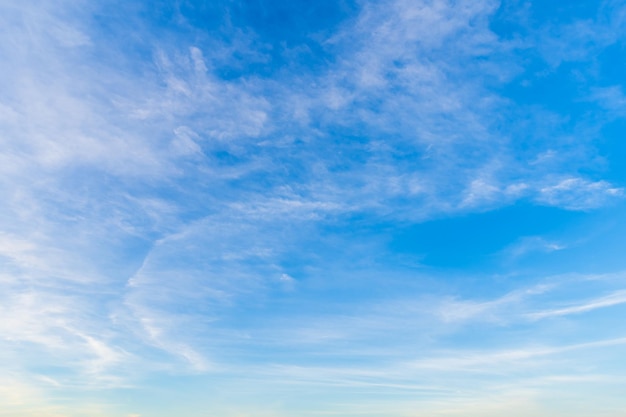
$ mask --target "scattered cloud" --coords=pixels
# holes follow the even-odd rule
[[[352,11],[326,30],[307,35],[306,41],[276,41],[267,33],[246,23],[242,10],[220,4],[220,20],[210,30],[181,4],[157,17],[140,3],[62,1],[51,3],[36,1],[0,5],[0,80],[0,271],[0,364],[10,370],[0,381],[0,398],[14,415],[44,415],[106,415],[107,407],[80,408],[72,414],[51,400],[51,393],[128,387],[152,372],[205,375],[247,367],[248,362],[275,363],[290,384],[305,366],[286,366],[317,361],[328,368],[300,379],[331,381],[343,386],[441,392],[453,398],[445,380],[429,385],[382,363],[413,358],[413,369],[485,369],[492,363],[519,363],[589,347],[622,346],[622,338],[573,349],[522,347],[500,351],[466,350],[448,358],[430,358],[452,342],[470,343],[466,333],[478,328],[495,349],[506,344],[513,327],[535,326],[538,336],[550,339],[549,318],[581,315],[626,303],[626,297],[614,282],[598,284],[585,294],[542,282],[540,272],[518,282],[487,274],[486,282],[508,282],[505,290],[463,292],[467,284],[452,273],[396,264],[389,236],[430,220],[477,214],[519,203],[587,213],[623,201],[624,188],[587,155],[604,124],[622,114],[623,89],[614,81],[571,89],[571,113],[546,99],[539,105],[522,94],[562,70],[565,63],[586,67],[570,72],[587,81],[601,51],[621,39],[624,9],[605,2],[594,18],[550,23],[529,35],[503,36],[494,25],[494,17],[508,6],[492,0],[356,2]],[[513,257],[563,250],[568,244],[529,231],[501,251]],[[498,404],[492,414],[511,404],[534,405],[534,393],[510,391],[511,401]],[[332,361],[361,361],[374,358],[369,366],[338,371]],[[530,10],[523,9],[521,24],[531,24]],[[263,375],[264,366],[256,366],[249,376]]]
[[[538,198],[539,202],[561,207],[572,210],[586,210],[596,208],[604,205],[615,197],[619,197],[623,195],[623,188],[616,187],[605,181],[590,181],[580,178],[567,178],[559,181],[556,185],[552,185],[541,188]]]

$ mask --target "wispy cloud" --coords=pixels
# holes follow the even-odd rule
[[[553,205],[575,210],[585,210],[599,207],[604,205],[613,198],[622,196],[624,192],[623,188],[616,187],[605,181],[600,181],[592,182],[579,178],[567,178],[554,185],[541,188],[538,200]]]
[[[522,363],[538,358],[579,350],[601,348],[615,346],[620,346],[626,344],[626,338],[619,338],[557,347],[550,347],[512,350],[489,352],[481,352],[476,354],[472,354],[468,352],[461,352],[457,355],[441,358],[433,358],[416,361],[411,365],[417,368],[428,368],[439,369],[454,372],[462,371],[485,372],[503,372],[504,365],[509,364],[517,367],[524,366]]]
[[[413,368],[428,368],[426,355],[444,348],[475,326],[500,346],[513,325],[545,331],[550,317],[572,316],[626,303],[622,290],[597,286],[584,297],[533,277],[487,293],[464,293],[464,281],[420,265],[407,271],[396,265],[388,244],[395,230],[437,218],[470,215],[520,202],[586,212],[622,201],[623,186],[605,177],[598,161],[586,155],[604,122],[619,115],[624,96],[617,85],[582,88],[572,100],[597,116],[597,106],[614,114],[576,119],[556,106],[517,102],[511,90],[518,81],[529,88],[568,62],[588,62],[622,35],[623,9],[604,6],[611,17],[550,26],[513,40],[494,29],[493,18],[504,7],[494,0],[418,2],[395,0],[382,3],[360,1],[345,19],[295,45],[264,38],[224,3],[210,29],[192,17],[182,3],[156,17],[138,2],[19,2],[0,5],[0,92],[0,340],[2,365],[15,374],[0,381],[0,396],[12,415],[106,415],[107,407],[78,408],[73,414],[62,406],[50,406],[50,392],[127,387],[151,372],[208,374],[245,368],[253,356],[262,363],[278,363],[272,380],[334,382],[342,386],[450,392],[444,385],[420,383],[415,376],[377,364],[415,358],[414,349],[425,349]],[[507,247],[513,256],[562,249],[562,243],[532,234]],[[566,351],[521,349],[491,353],[496,363],[521,362]],[[488,354],[463,352],[448,361],[449,368],[483,368]],[[373,358],[371,370],[337,370],[332,361],[361,361]],[[569,301],[560,304],[547,296],[556,294]],[[252,376],[264,375],[264,366],[255,367]],[[306,366],[319,360],[321,372]]]
[[[552,317],[564,316],[583,313],[602,308],[605,308],[626,303],[626,291],[617,291],[609,295],[591,300],[585,303],[562,308],[553,309],[529,314],[528,316],[533,319],[540,319]]]
[[[567,249],[567,245],[559,242],[546,239],[540,236],[526,236],[520,238],[514,243],[505,248],[502,252],[504,255],[513,258],[518,258],[533,252],[548,253]]]

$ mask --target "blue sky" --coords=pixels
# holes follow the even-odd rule
[[[626,260],[625,142],[626,6],[621,1],[418,0],[356,1],[139,1],[28,0],[0,2],[0,410],[0,417],[241,417],[326,416],[409,417],[622,416],[626,383]]]

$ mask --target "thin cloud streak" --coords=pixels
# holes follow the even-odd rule
[[[532,319],[540,319],[578,314],[589,312],[598,309],[615,306],[626,303],[626,291],[618,291],[607,296],[595,299],[583,304],[573,306],[564,308],[549,310],[528,314],[528,317]]]

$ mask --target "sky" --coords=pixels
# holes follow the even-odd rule
[[[621,1],[445,0],[124,0],[0,0],[0,417],[454,417],[623,417],[626,405],[626,175],[626,3]]]

